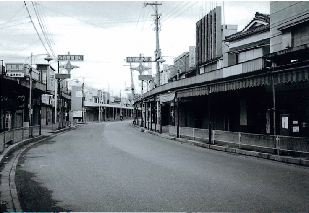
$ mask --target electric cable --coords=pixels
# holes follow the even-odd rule
[[[22,10],[24,6],[22,6],[9,20],[8,21],[1,25],[0,30],[8,23],[10,23],[13,18],[18,14],[20,10]]]
[[[25,0],[24,3],[27,11],[29,15],[29,17],[37,34],[40,39],[42,44],[46,51],[46,53],[50,54],[47,49],[43,41],[42,40],[41,36],[40,36],[36,27],[33,21],[30,13],[27,6]]]
[[[32,2],[33,7],[36,15],[37,17],[38,22],[41,29],[42,33],[44,36],[47,44],[49,48],[52,53],[52,56],[55,57],[55,54],[48,38],[44,29],[44,28],[41,17],[39,15],[35,4]]]

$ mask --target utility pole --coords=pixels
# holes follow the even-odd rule
[[[155,52],[156,70],[158,78],[158,85],[156,86],[160,86],[160,63],[162,59],[161,56],[161,51],[159,43],[159,20],[161,16],[161,14],[158,14],[158,5],[162,5],[162,3],[159,3],[156,1],[152,3],[144,3],[144,6],[151,5],[155,10],[155,22],[156,40],[156,48]],[[162,124],[160,121],[160,133],[162,133]],[[159,106],[157,103],[157,112],[160,111],[159,110]],[[157,121],[159,120],[159,115],[158,113],[157,114]],[[162,119],[162,117],[161,117],[160,118],[161,121]],[[161,113],[160,116],[161,116],[163,115]],[[160,106],[161,108],[161,105]]]
[[[155,53],[156,69],[158,77],[158,87],[160,84],[160,64],[159,59],[161,59],[161,51],[159,43],[159,20],[161,16],[161,14],[158,14],[158,5],[162,5],[162,3],[159,3],[156,1],[152,3],[144,3],[144,7],[146,7],[148,5],[154,6],[155,11],[155,15],[152,16],[155,16],[155,22],[156,40],[156,48]]]
[[[131,64],[131,63],[130,61],[130,65],[131,79],[131,89],[132,95],[131,104],[133,104],[134,98],[135,97],[134,88],[133,74],[133,70]]]
[[[33,136],[32,131],[33,133],[32,128],[32,100],[32,58],[33,54],[31,52],[31,60],[29,72],[29,103],[28,107],[29,113],[29,137],[32,137]]]

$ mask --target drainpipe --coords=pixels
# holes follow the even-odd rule
[[[211,103],[211,97],[210,88],[209,90],[208,100],[208,104],[209,120],[209,144],[211,144],[212,140],[212,124],[211,119],[212,121],[211,116],[211,105],[210,107]]]
[[[179,129],[180,131],[179,127],[180,129],[179,125],[180,121],[179,110],[179,102],[180,98],[177,98],[177,138],[181,137],[180,136],[179,133],[180,132]]]
[[[275,89],[274,80],[274,76],[273,72],[271,76],[272,82],[272,94],[273,110],[273,134],[276,135],[276,109],[275,94]]]
[[[153,118],[152,114],[153,112],[152,107],[153,107],[151,103],[152,103],[150,100],[150,130],[152,131],[153,130],[152,127],[152,118]]]

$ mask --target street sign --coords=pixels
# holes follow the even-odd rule
[[[152,57],[126,57],[126,61],[127,63],[134,62],[132,63],[137,62],[137,63],[144,62],[152,62]]]
[[[58,60],[61,61],[84,61],[84,55],[58,55]]]
[[[56,79],[65,79],[70,78],[70,74],[66,74],[56,73],[55,76]]]
[[[139,80],[147,80],[145,81],[150,80],[152,79],[152,75],[140,75],[138,76]]]

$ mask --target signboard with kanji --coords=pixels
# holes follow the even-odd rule
[[[144,62],[152,62],[152,57],[144,57],[140,56],[142,57],[126,57],[126,61],[127,63],[134,62],[139,62],[137,63]]]
[[[19,78],[17,77],[23,78],[24,77],[24,73],[22,72],[8,72],[7,71],[6,76],[11,77],[16,77]]]
[[[147,80],[145,81],[150,80],[152,79],[152,75],[139,75],[138,78],[140,80]]]
[[[65,79],[70,78],[70,74],[65,74],[59,73],[61,74],[57,73],[55,75],[56,80],[57,79]]]
[[[6,63],[6,71],[11,71],[9,72],[14,71],[12,72],[17,71],[23,71],[24,69],[24,64],[20,63]]]
[[[84,55],[58,55],[58,60],[61,61],[84,61]]]

